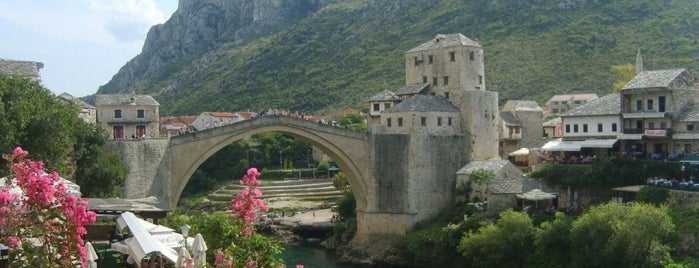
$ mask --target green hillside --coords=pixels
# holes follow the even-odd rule
[[[432,38],[439,33],[461,33],[484,46],[486,70],[486,89],[500,93],[500,103],[512,99],[535,100],[541,104],[554,94],[592,92],[603,94],[611,92],[615,77],[610,67],[634,62],[637,48],[643,52],[645,69],[681,68],[698,69],[699,0],[631,0],[495,1],[491,0],[447,1],[424,1],[412,0],[390,1],[346,0],[332,3],[304,19],[270,36],[266,36],[248,45],[232,42],[220,44],[214,50],[170,62],[162,77],[132,81],[132,90],[153,95],[161,102],[161,114],[196,114],[205,110],[251,110],[273,107],[310,112],[323,112],[342,107],[365,108],[364,99],[384,89],[398,90],[404,83],[404,52]]]

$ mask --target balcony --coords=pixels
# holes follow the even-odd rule
[[[156,121],[152,119],[146,118],[115,118],[110,120],[109,121],[108,119],[107,124],[112,125],[137,125],[135,124],[141,125],[145,125],[153,123],[157,122]]]
[[[622,135],[631,134],[642,135],[647,138],[668,138],[672,137],[672,128],[660,129],[655,129],[645,128],[641,129],[635,128],[624,129]]]
[[[646,118],[663,118],[666,116],[666,112],[665,112],[645,111],[647,112],[623,112],[621,116],[625,119],[634,119],[639,118],[637,119]]]

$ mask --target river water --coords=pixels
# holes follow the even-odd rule
[[[304,268],[366,268],[370,266],[340,264],[336,264],[335,256],[329,251],[317,244],[302,242],[303,243],[296,244],[284,245],[285,250],[277,257],[283,259],[287,267],[294,268],[298,264],[304,265]]]

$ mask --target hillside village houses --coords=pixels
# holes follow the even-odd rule
[[[544,116],[551,114],[559,114],[578,107],[590,101],[598,98],[597,94],[591,93],[587,93],[583,94],[568,94],[554,95],[548,100],[544,106],[543,111]]]

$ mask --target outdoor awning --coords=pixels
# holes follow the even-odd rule
[[[582,145],[582,141],[563,141],[560,139],[555,139],[557,140],[550,141],[545,144],[542,148],[543,151],[580,151]]]
[[[699,155],[695,154],[691,154],[693,155],[689,155],[679,161],[682,163],[693,165],[698,165],[699,163]]]
[[[529,155],[529,149],[525,148],[521,148],[521,149],[515,151],[508,154],[510,156],[514,156]]]
[[[588,139],[590,140],[584,140],[581,147],[586,148],[612,148],[617,141],[617,139]]]
[[[522,194],[517,194],[516,196],[521,199],[534,201],[545,200],[555,199],[556,195],[548,193],[545,192],[537,188]]]
[[[160,242],[154,238],[142,222],[144,220],[137,218],[132,212],[124,212],[117,220],[117,226],[120,228],[128,227],[130,232],[134,236],[124,241],[126,244],[120,247],[115,247],[116,243],[111,247],[115,250],[127,248],[127,253],[138,264],[147,255],[153,253],[160,254],[174,263],[177,263],[177,252],[173,249]]]

